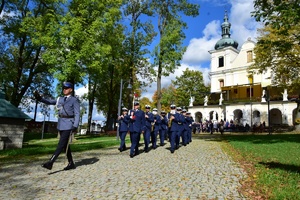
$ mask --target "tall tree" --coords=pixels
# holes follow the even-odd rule
[[[300,50],[299,46],[300,40],[300,7],[299,2],[295,0],[287,1],[279,1],[258,0],[254,1],[255,10],[252,14],[256,17],[256,20],[264,22],[265,27],[259,31],[261,34],[255,48],[255,63],[252,68],[257,69],[261,73],[271,68],[273,74],[272,81],[279,86],[285,86],[290,85],[292,89],[296,91],[300,88],[299,73],[299,69],[300,65],[298,57]]]
[[[55,77],[61,82],[67,80],[76,83],[88,83],[88,123],[91,124],[93,108],[95,103],[96,91],[104,88],[98,88],[103,80],[99,79],[110,70],[113,62],[112,60],[114,49],[119,49],[122,36],[122,26],[116,23],[121,19],[121,14],[120,7],[122,4],[122,0],[106,1],[101,1],[87,0],[85,1],[75,0],[68,3],[66,12],[59,20],[58,28],[48,33],[52,36],[51,44],[49,41],[48,53],[43,58],[49,63],[55,64],[56,67],[52,69]],[[107,87],[113,93],[112,85]],[[119,45],[115,45],[118,40]],[[108,94],[106,97],[111,98]],[[109,103],[114,102],[109,100]],[[96,103],[103,103],[98,101]]]
[[[205,86],[202,72],[198,71],[190,70],[187,68],[180,77],[176,77],[176,79],[172,82],[176,88],[177,92],[177,98],[178,104],[179,106],[188,107],[191,98],[192,96],[195,100],[194,104],[197,105],[202,104],[204,99],[205,93],[208,93],[210,88],[206,86]]]
[[[161,100],[162,96],[161,89],[161,80],[162,76],[167,76],[171,73],[180,65],[180,61],[184,52],[186,48],[182,46],[183,40],[185,37],[183,30],[187,28],[187,24],[181,19],[181,15],[191,16],[196,17],[199,13],[199,5],[188,3],[187,0],[175,1],[177,0],[153,0],[151,5],[157,17],[158,21],[159,43],[155,48],[153,54],[154,61],[153,65],[158,68],[156,73],[157,77],[157,109],[161,111]]]
[[[23,1],[19,0],[6,2],[0,21],[0,32],[1,38],[0,53],[1,51],[0,63],[1,69],[0,80],[4,82],[4,85],[6,97],[12,104],[18,107],[21,102],[24,95],[31,93],[31,91],[42,86],[49,89],[52,81],[49,69],[52,66],[48,64],[40,57],[47,51],[43,43],[43,37],[51,27],[52,23],[55,19],[54,13],[58,12],[59,10],[60,1],[52,0],[45,2],[31,0]]]
[[[123,11],[126,22],[128,20],[125,31],[125,35],[128,35],[125,39],[124,44],[126,58],[124,59],[124,63],[126,63],[127,70],[131,74],[124,74],[125,76],[129,76],[133,85],[133,90],[138,89],[141,85],[145,85],[145,82],[141,84],[138,80],[138,76],[139,76],[150,81],[154,81],[150,75],[151,67],[148,60],[147,56],[149,56],[150,52],[148,48],[156,34],[154,30],[153,23],[149,19],[149,17],[153,16],[153,10],[149,9],[151,0],[129,0],[125,2]]]

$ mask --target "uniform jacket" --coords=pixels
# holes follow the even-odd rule
[[[152,124],[153,121],[154,123],[154,117],[152,113],[151,112],[147,112],[144,114],[148,115],[148,118],[145,118],[145,131],[146,129],[151,130]]]
[[[153,115],[154,120],[156,120],[156,121],[154,125],[154,131],[159,131],[161,128],[161,117],[158,115]]]
[[[127,132],[129,129],[130,116],[129,115],[125,115],[124,118],[120,119],[119,122],[119,127],[120,125],[119,130],[121,132]]]
[[[181,131],[178,129],[182,128],[180,126],[180,122],[181,124],[183,123],[185,119],[184,118],[181,114],[177,113],[173,114],[172,114],[175,118],[172,120],[171,127],[170,131]],[[170,114],[169,114],[170,116],[172,115]]]
[[[185,124],[184,122],[185,126],[185,130],[190,130],[192,127],[192,118],[190,117],[185,117]]]
[[[167,115],[166,117],[165,115],[161,121],[161,129],[163,130],[167,130],[168,126],[168,122]]]
[[[60,97],[56,100],[49,100],[42,98],[40,101],[48,105],[56,105],[56,107],[58,111],[58,116],[59,116],[57,125],[57,129],[61,131],[62,130],[70,130],[74,127],[78,128],[80,117],[80,104],[77,98],[73,97],[74,96],[70,96],[65,99],[64,101],[64,97]],[[71,118],[65,118],[65,116],[69,117]]]
[[[145,125],[145,115],[144,111],[140,110],[130,110],[129,113],[130,118],[129,129],[130,132],[136,132],[141,133],[141,132],[143,129]]]

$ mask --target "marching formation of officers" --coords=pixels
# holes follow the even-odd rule
[[[141,136],[143,133],[144,145],[144,152],[147,153],[150,149],[150,144],[152,149],[156,149],[158,141],[160,146],[164,146],[167,139],[170,143],[170,150],[173,154],[175,150],[179,148],[180,140],[184,147],[192,141],[192,123],[194,122],[189,112],[174,105],[170,106],[171,110],[168,114],[164,111],[161,111],[161,115],[158,114],[158,110],[155,108],[150,112],[151,107],[148,105],[145,106],[145,112],[140,109],[139,102],[134,102],[134,109],[130,110],[126,108],[122,108],[122,115],[118,116],[119,124],[119,135],[121,140],[119,150],[121,152],[126,150],[125,139],[129,130],[130,134],[130,139],[131,143],[130,152],[130,156],[131,158],[139,154],[139,149],[138,149]],[[159,141],[156,140],[159,136]]]

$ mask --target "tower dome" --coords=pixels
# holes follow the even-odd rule
[[[225,11],[224,21],[221,26],[222,30],[222,39],[219,40],[215,45],[215,50],[223,49],[224,48],[230,46],[234,47],[236,50],[238,46],[238,43],[230,37],[230,30],[231,24],[228,22],[228,18],[227,11]]]

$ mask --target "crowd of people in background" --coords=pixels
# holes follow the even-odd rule
[[[220,132],[222,134],[225,132],[247,132],[251,131],[256,132],[262,132],[264,131],[266,126],[264,121],[263,123],[258,122],[254,123],[252,127],[247,123],[244,125],[232,120],[228,121],[228,119],[225,123],[225,121],[221,119],[220,121],[216,120],[206,120],[203,122],[197,122],[193,123],[193,134],[208,133],[212,134],[216,132],[216,133]]]
[[[164,146],[167,140],[170,144],[170,150],[173,154],[180,146],[185,146],[192,142],[192,133],[196,134],[203,133],[211,133],[209,134],[217,133],[224,134],[225,131],[234,132],[247,132],[251,130],[251,128],[248,123],[244,126],[232,120],[228,121],[220,120],[204,120],[204,122],[194,122],[190,112],[174,105],[169,106],[171,110],[168,114],[164,111],[158,112],[157,108],[153,108],[151,112],[151,105],[146,105],[144,111],[140,109],[139,102],[134,102],[134,109],[130,110],[123,108],[122,113],[118,118],[118,129],[121,140],[119,150],[121,152],[126,150],[125,139],[129,131],[131,144],[130,151],[130,156],[131,158],[139,154],[140,139],[143,138],[144,145],[143,152],[148,153],[151,149],[155,150],[159,146]],[[260,122],[259,127],[256,123],[252,128],[253,131],[258,126],[260,131],[266,125]]]

